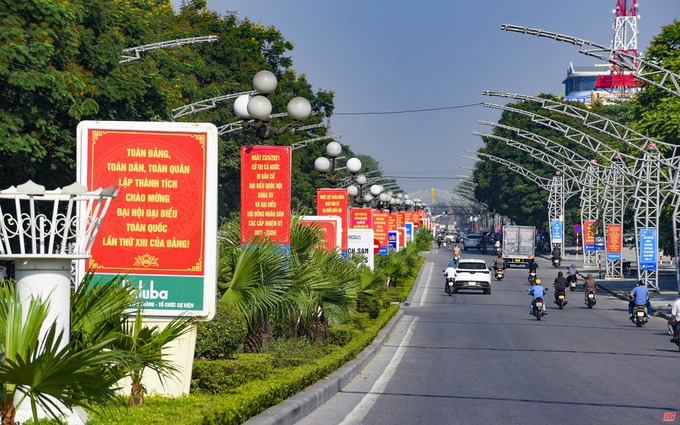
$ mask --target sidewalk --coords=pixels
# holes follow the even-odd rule
[[[562,267],[568,268],[572,262],[576,265],[580,273],[584,275],[590,273],[595,277],[599,289],[609,293],[625,301],[629,300],[628,293],[636,286],[637,280],[637,265],[634,261],[632,265],[633,272],[624,279],[618,280],[607,280],[599,278],[600,270],[596,267],[587,267],[583,266],[583,255],[576,257],[574,252],[567,250],[567,254],[562,262]],[[670,313],[670,308],[667,304],[672,304],[674,300],[678,297],[678,287],[675,268],[665,261],[658,271],[658,285],[661,292],[657,292],[650,287],[650,302],[654,312],[659,312],[662,317],[667,318]],[[551,267],[550,262],[550,256],[540,256],[541,260],[546,260],[548,265],[547,267]],[[634,255],[630,254],[625,257],[634,257]],[[604,276],[604,270],[602,270],[602,276]]]

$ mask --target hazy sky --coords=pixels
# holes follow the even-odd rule
[[[446,201],[461,176],[470,175],[459,167],[473,167],[474,161],[462,157],[462,150],[476,150],[482,146],[481,138],[472,135],[472,131],[489,132],[492,128],[477,124],[477,120],[498,121],[500,112],[480,106],[482,102],[505,104],[504,99],[482,96],[483,89],[533,95],[543,93],[564,94],[563,81],[570,63],[581,65],[604,63],[579,53],[577,46],[544,38],[501,31],[501,23],[515,24],[561,33],[609,46],[614,36],[613,23],[616,0],[507,0],[437,1],[334,0],[207,0],[208,8],[223,15],[229,13],[277,28],[295,47],[290,53],[295,71],[305,74],[315,90],[322,89],[335,91],[335,113],[331,120],[331,132],[342,135],[339,141],[358,153],[369,155],[376,159],[387,175],[394,176],[406,192],[431,204],[430,187],[436,188],[436,202]],[[643,0],[639,3],[638,50],[644,52],[652,38],[660,32],[660,27],[680,17],[680,0]],[[438,108],[426,112],[402,112]],[[182,0],[172,0],[177,7]]]

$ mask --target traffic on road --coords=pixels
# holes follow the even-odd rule
[[[541,295],[546,315],[540,321],[527,313],[534,303],[527,268],[506,268],[503,280],[490,279],[490,291],[461,290],[448,295],[442,271],[452,259],[452,249],[435,248],[425,254],[426,260],[402,315],[372,361],[332,398],[298,423],[302,425],[323,424],[506,424],[661,423],[674,417],[679,406],[675,373],[680,356],[677,346],[669,342],[669,329],[666,319],[652,312],[668,312],[668,298],[676,294],[650,294],[652,308],[645,326],[639,327],[629,321],[627,293],[637,287],[634,279],[613,282],[597,281],[596,304],[588,305],[588,295],[583,284],[589,270],[580,270],[577,284],[573,291],[567,286],[558,285],[565,302],[560,308],[553,284],[561,271],[565,277],[571,261],[566,257],[562,266],[554,268],[549,257],[536,257],[536,277],[546,292]],[[483,264],[492,274],[496,253],[468,250],[461,254],[460,264]]]

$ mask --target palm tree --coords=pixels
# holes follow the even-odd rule
[[[142,382],[143,373],[147,368],[154,371],[160,376],[172,376],[177,372],[177,368],[163,354],[164,347],[190,330],[196,319],[188,316],[179,316],[170,321],[166,326],[161,329],[156,326],[152,327],[144,326],[142,318],[141,308],[138,308],[134,320],[126,321],[123,327],[123,334],[116,346],[131,354],[130,363],[131,393],[129,401],[130,405],[140,406],[144,405],[144,396],[146,389]]]
[[[108,348],[115,342],[115,338],[105,338],[76,350],[71,346],[62,344],[64,335],[57,331],[57,326],[54,322],[48,327],[45,335],[41,335],[41,329],[47,317],[48,303],[34,300],[23,306],[12,284],[0,286],[0,353],[0,380],[2,384],[0,394],[0,410],[3,425],[14,425],[17,407],[26,401],[30,402],[34,420],[38,421],[38,407],[42,408],[54,420],[64,414],[66,410],[76,407],[92,409],[93,404],[109,401],[116,397],[116,383],[121,377],[121,369],[110,365],[120,365],[125,363],[127,354],[122,351]]]
[[[290,285],[291,270],[288,253],[284,247],[270,243],[265,239],[254,239],[244,246],[239,245],[238,224],[232,221],[224,224],[221,229],[221,241],[218,274],[218,289],[223,299],[237,308],[245,317],[249,329],[243,351],[250,352],[259,352],[262,345],[262,326],[282,308],[283,297]]]
[[[355,307],[359,284],[357,269],[357,258],[344,259],[338,252],[325,252],[320,242],[322,237],[319,229],[312,226],[302,226],[295,220],[291,230],[291,266],[294,276],[291,290],[286,296],[295,302],[286,305],[297,307],[295,314],[288,313],[288,321],[294,321],[293,325],[297,335],[306,337],[313,342],[325,337],[326,329],[329,324],[345,322],[347,316]]]
[[[73,294],[71,306],[71,345],[75,351],[103,341],[110,341],[108,349],[121,350],[126,354],[123,362],[109,365],[110,369],[115,371],[119,379],[129,375],[132,381],[129,405],[143,405],[145,388],[141,381],[145,370],[150,369],[163,376],[172,376],[176,371],[175,366],[169,362],[163,354],[163,347],[190,330],[195,318],[180,316],[171,321],[163,328],[144,326],[141,313],[141,305],[138,292],[123,276],[118,276],[108,281],[97,283],[92,283],[92,275],[88,275]],[[132,321],[130,309],[137,311]]]

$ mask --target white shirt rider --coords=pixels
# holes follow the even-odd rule
[[[680,321],[680,297],[676,298],[672,305],[671,314],[671,318],[675,318],[679,323]]]
[[[457,276],[457,273],[455,267],[447,267],[447,268],[444,273],[447,279],[450,278],[454,278],[454,280]]]

